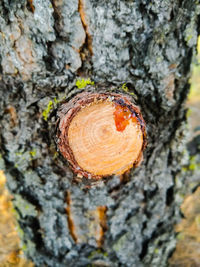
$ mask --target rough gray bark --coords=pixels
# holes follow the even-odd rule
[[[175,245],[173,226],[179,214],[177,196],[176,176],[180,170],[185,158],[185,117],[184,102],[187,96],[190,65],[195,48],[199,24],[199,5],[197,1],[163,0],[148,1],[140,0],[135,1],[121,0],[104,1],[96,0],[48,0],[44,1],[40,0],[2,0],[0,4],[0,44],[1,66],[0,114],[1,122],[0,128],[1,166],[6,171],[9,189],[15,197],[14,203],[19,216],[18,220],[23,232],[23,241],[26,246],[26,254],[39,266],[110,266],[166,266]],[[133,170],[126,181],[120,182],[119,177],[112,177],[88,190],[82,182],[74,182],[74,176],[67,164],[57,153],[53,136],[55,132],[55,113],[60,104],[54,100],[68,99],[80,90],[76,88],[75,83],[78,77],[88,77],[95,82],[96,90],[103,84],[108,90],[119,89],[125,83],[141,108],[142,113],[147,124],[148,142],[143,164],[137,169]],[[96,223],[91,212],[101,206],[106,207],[106,231],[101,249],[90,229]],[[78,236],[76,242],[70,229],[70,218],[75,225]]]

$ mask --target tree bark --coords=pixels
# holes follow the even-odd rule
[[[198,34],[200,5],[195,1],[166,0],[139,1],[61,0],[23,0],[3,0],[0,4],[0,45],[1,65],[0,116],[1,120],[0,133],[0,143],[1,153],[0,166],[5,169],[8,186],[14,197],[15,208],[19,215],[18,221],[23,232],[22,237],[27,256],[33,260],[37,266],[128,266],[165,266],[175,246],[175,237],[173,226],[179,217],[176,178],[186,158],[185,149],[186,117],[184,105],[189,86],[190,64],[194,53]],[[76,84],[77,79],[85,77],[96,83],[80,89],[97,91],[103,87],[109,90],[128,91],[139,106],[147,126],[148,145],[144,155],[144,160],[141,166],[122,177],[114,176],[88,188],[87,181],[77,179],[62,156],[58,154],[54,139],[56,132],[56,112],[62,102],[68,100],[80,91]]]

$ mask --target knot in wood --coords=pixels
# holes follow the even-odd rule
[[[75,173],[79,176],[83,176],[89,178],[99,179],[103,177],[115,174],[119,176],[131,168],[139,165],[142,159],[142,154],[146,144],[146,133],[144,120],[138,107],[131,102],[131,98],[127,95],[115,93],[97,93],[85,92],[77,95],[67,103],[62,105],[58,113],[59,121],[57,135],[57,145],[61,154],[67,159]]]

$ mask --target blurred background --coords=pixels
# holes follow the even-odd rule
[[[191,267],[200,266],[200,38],[199,36],[197,48],[198,53],[193,61],[192,69],[192,73],[190,81],[191,87],[187,102],[186,101],[188,125],[188,143],[187,147],[189,160],[188,165],[184,166],[183,171],[187,184],[188,182],[187,190],[184,190],[179,200],[181,204],[180,209],[183,217],[179,224],[174,227],[177,233],[177,243],[176,248],[169,262],[170,266]],[[24,252],[26,249],[20,242],[20,237],[23,233],[17,224],[15,216],[15,212],[12,205],[12,197],[8,192],[5,186],[6,182],[6,178],[3,172],[0,170],[0,267],[19,266],[30,267],[35,265],[25,259]]]

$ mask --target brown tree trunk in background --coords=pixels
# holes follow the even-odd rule
[[[185,159],[185,116],[184,103],[189,88],[188,81],[192,57],[194,53],[198,34],[197,30],[200,25],[198,16],[200,7],[197,1],[163,0],[148,1],[140,0],[136,1],[64,0],[2,0],[0,4],[0,61],[1,65],[0,84],[0,145],[1,151],[0,168],[5,169],[8,186],[14,197],[15,208],[19,215],[18,221],[23,232],[22,236],[26,253],[38,266],[130,266],[165,266],[175,246],[175,238],[173,226],[179,215],[176,178]],[[148,144],[142,165],[125,177],[110,177],[101,183],[88,188],[85,182],[76,178],[61,155],[58,155],[54,141],[56,112],[61,100],[67,99],[81,91],[75,86],[76,80],[84,77],[95,82],[96,92],[103,86],[108,90],[120,89],[124,83],[140,108],[147,125]]]

